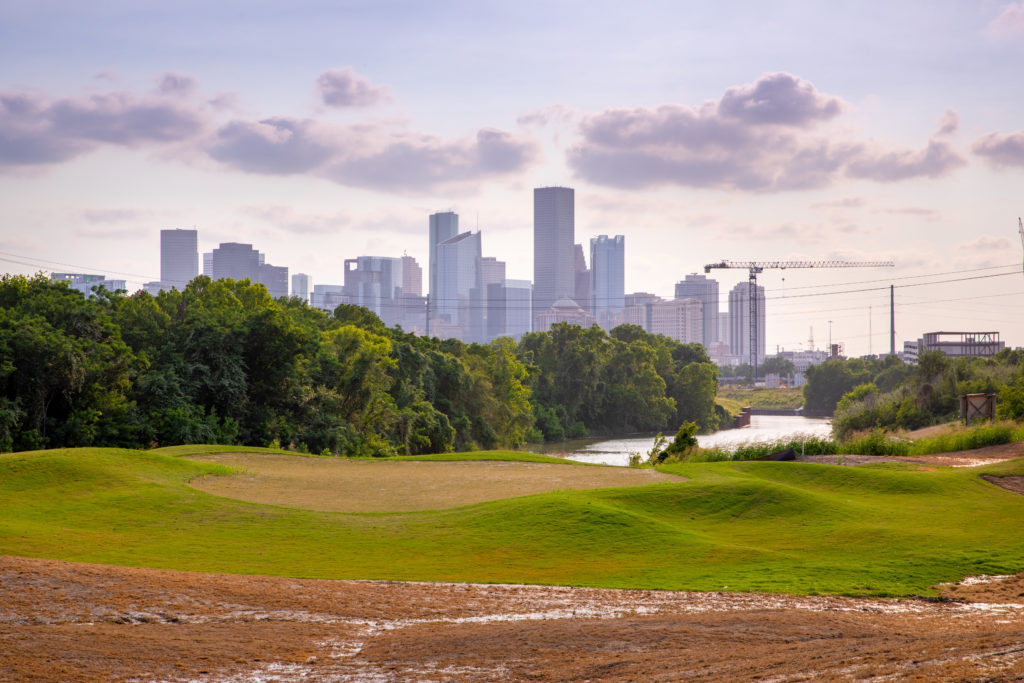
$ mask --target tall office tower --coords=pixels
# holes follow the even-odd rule
[[[259,280],[259,269],[261,261],[260,254],[249,244],[228,242],[230,243],[222,243],[212,251],[212,278],[216,280],[228,278],[238,280],[249,279],[254,282]]]
[[[701,302],[703,321],[703,336],[702,343],[708,350],[712,343],[719,340],[719,285],[717,281],[700,274],[689,274],[675,285],[675,299],[693,298]]]
[[[161,260],[160,279],[166,289],[174,288],[182,291],[186,285],[199,274],[198,267],[197,230],[177,229],[160,230],[160,250]]]
[[[311,306],[325,311],[329,313],[333,312],[336,307],[344,303],[351,303],[348,297],[345,293],[345,289],[344,285],[332,284],[318,284],[313,286],[313,290],[311,294],[310,301]]]
[[[729,340],[730,354],[740,357],[742,363],[749,363],[751,356],[750,342],[751,334],[751,325],[749,287],[749,282],[740,282],[729,292]],[[757,340],[755,352],[758,365],[764,362],[766,347],[765,323],[766,319],[765,310],[765,291],[763,286],[757,285],[756,290],[757,316]]]
[[[438,245],[458,235],[458,215],[452,211],[432,214],[429,218],[429,283],[428,296],[432,298],[436,297],[439,291],[437,258],[438,254]]]
[[[402,260],[403,277],[402,286],[403,295],[416,296],[422,296],[422,269],[414,257],[403,255]]]
[[[533,315],[535,323],[538,315],[549,308],[557,301],[564,298],[572,299],[575,295],[574,222],[574,189],[564,187],[546,187],[534,189],[534,272]]]
[[[204,252],[202,255],[203,265],[202,274],[213,279],[213,251],[209,252]]]
[[[624,236],[620,235],[610,238],[606,235],[601,235],[590,240],[591,260],[591,312],[600,326],[608,331],[616,325],[615,318],[624,309]]]
[[[651,303],[650,330],[652,334],[660,334],[676,340],[682,343],[700,343],[703,336],[703,319],[700,300],[691,298],[667,300]]]
[[[465,341],[478,341],[483,335],[482,322],[484,317],[480,314],[474,319],[472,313],[474,306],[482,314],[483,298],[481,242],[481,233],[468,231],[437,244],[437,294],[431,293],[431,315],[460,328],[459,337]]]
[[[309,304],[309,298],[312,282],[312,278],[308,274],[296,273],[291,276],[291,297],[299,299]]]
[[[354,259],[344,259],[344,273],[345,293],[352,304],[364,307],[374,312],[388,326],[399,324],[400,312],[398,304],[403,282],[403,258],[387,257],[361,256]]]
[[[589,313],[593,313],[591,306],[591,269],[587,267],[587,263],[582,244],[574,244],[575,271],[574,276],[574,301]]]

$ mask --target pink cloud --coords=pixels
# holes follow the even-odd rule
[[[917,177],[938,177],[966,163],[948,143],[932,140],[921,150],[854,140],[847,136],[822,133],[818,129],[841,114],[847,106],[841,99],[819,93],[812,84],[789,74],[768,74],[754,84],[727,89],[720,102],[709,102],[697,107],[669,103],[655,108],[640,107],[611,109],[584,117],[579,126],[580,139],[567,153],[568,163],[578,177],[607,186],[638,188],[673,185],[765,192],[791,191],[827,187],[845,176],[885,182]],[[940,130],[954,130],[954,120],[947,111]]]
[[[1024,129],[1006,134],[994,132],[979,138],[972,146],[973,153],[981,157],[994,167],[1019,167],[1024,168]]]
[[[390,94],[389,89],[383,86],[376,86],[366,79],[360,76],[350,67],[336,69],[332,69],[320,75],[317,80],[317,89],[324,104],[334,107],[366,107],[390,101]]]
[[[989,33],[999,36],[1011,36],[1020,34],[1024,34],[1024,2],[1018,3],[1010,3],[1004,6],[1003,10],[998,17],[988,24],[988,29]]]

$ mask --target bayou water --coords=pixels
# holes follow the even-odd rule
[[[831,423],[828,419],[797,416],[783,416],[753,415],[749,426],[737,429],[725,430],[697,437],[700,446],[730,449],[745,443],[773,441],[804,436],[826,437],[830,435]],[[566,441],[547,444],[536,444],[525,447],[526,450],[560,456],[586,462],[624,466],[628,465],[630,455],[637,452],[644,458],[653,446],[656,435],[645,435],[599,440],[589,439]],[[673,434],[665,434],[669,440]]]

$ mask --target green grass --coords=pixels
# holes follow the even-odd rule
[[[720,385],[718,392],[718,398],[738,403],[743,407],[748,406],[754,408],[777,409],[796,409],[801,407],[804,401],[802,389],[789,387],[771,388],[753,388],[728,385]]]
[[[109,449],[70,449],[0,455],[0,554],[184,570],[305,577],[538,583],[619,587],[886,595],[931,594],[934,584],[980,573],[997,574],[1024,571],[1024,498],[978,479],[979,472],[1024,475],[1024,459],[972,470],[909,471],[896,468],[847,468],[810,464],[755,462],[687,463],[663,468],[689,478],[676,483],[627,488],[556,492],[432,512],[373,514],[325,513],[233,501],[190,489],[185,482],[196,476],[229,472],[227,467],[180,458],[188,449],[141,451]]]

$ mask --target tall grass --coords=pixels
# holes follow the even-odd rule
[[[797,455],[830,455],[839,454],[885,456],[920,456],[940,453],[955,452],[1011,443],[1024,440],[1024,426],[1008,422],[970,427],[961,427],[946,433],[913,441],[902,439],[880,429],[845,440],[838,440],[814,436],[793,436],[786,439],[745,443],[733,449],[711,448],[694,448],[675,461],[680,462],[710,462],[751,460],[792,448]]]

